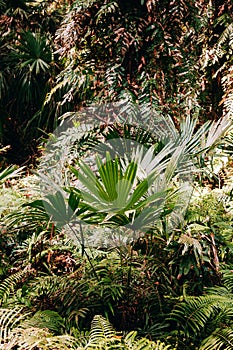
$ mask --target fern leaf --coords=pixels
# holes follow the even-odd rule
[[[214,350],[212,349],[219,350],[232,350],[233,348],[233,329],[231,328],[218,328],[207,338],[203,341],[200,350]]]
[[[4,308],[0,309],[0,345],[3,341],[3,343],[8,342],[11,337],[11,329],[15,327],[31,313],[27,312],[29,313],[22,312],[24,308],[20,307],[16,307],[11,309],[6,309]]]
[[[137,339],[136,340],[137,334],[137,332],[133,331],[129,333],[128,333],[124,339],[124,345],[125,345],[123,349],[138,350],[166,350],[171,349],[170,345],[167,345],[159,340],[156,342],[151,341],[145,338]]]
[[[17,272],[14,274],[6,278],[0,285],[0,305],[2,305],[7,300],[9,296],[11,291],[13,291],[14,288],[17,283],[20,282],[25,275],[28,274],[28,271],[24,270]]]
[[[64,322],[62,318],[57,312],[49,310],[45,310],[43,311],[38,311],[29,319],[21,323],[20,327],[25,329],[28,328],[32,327],[48,329],[50,331],[54,333],[60,333],[64,325]]]
[[[213,295],[205,295],[197,298],[193,297],[189,297],[181,304],[176,307],[173,311],[171,315],[170,319],[174,320],[180,324],[184,329],[187,335],[195,334],[201,331],[206,326],[207,322],[214,318],[215,316],[220,310],[231,307],[232,299],[227,296]]]
[[[229,291],[233,292],[233,271],[231,270],[227,270],[223,271],[223,282],[226,287]]]
[[[96,22],[98,23],[101,19],[103,16],[107,16],[108,14],[112,15],[113,14],[117,11],[119,11],[119,6],[117,2],[116,1],[112,1],[108,3],[103,5],[98,12],[96,16],[97,16],[97,18]]]
[[[17,349],[24,350],[40,349],[41,350],[53,350],[57,349],[68,350],[80,350],[84,348],[78,347],[78,342],[74,337],[67,335],[63,335],[55,336],[46,329],[30,327],[25,329],[17,328],[12,332],[13,338],[5,350],[13,350],[17,345]]]
[[[113,327],[103,316],[99,315],[95,315],[94,317],[91,325],[90,338],[89,344],[98,344],[100,340],[109,339],[115,336],[117,334],[116,333]]]

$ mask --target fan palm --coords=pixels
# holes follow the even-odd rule
[[[94,173],[84,162],[80,162],[78,171],[72,166],[72,171],[85,188],[78,191],[84,204],[89,206],[89,211],[93,213],[96,221],[96,213],[101,215],[97,222],[107,225],[112,224],[116,224],[122,226],[127,226],[134,230],[139,229],[148,228],[160,217],[164,204],[165,200],[168,200],[168,182],[164,183],[161,179],[161,174],[165,167],[169,168],[166,162],[158,164],[144,179],[139,180],[139,167],[136,162],[132,161],[127,165],[123,164],[118,158],[112,159],[107,151],[105,164],[98,155],[96,161],[98,172],[97,177]],[[90,217],[87,214],[83,219]],[[159,160],[155,159],[154,164]],[[177,162],[180,157],[176,157]]]
[[[44,129],[52,122],[47,116],[43,119],[39,112],[40,112],[47,90],[50,89],[51,80],[56,72],[53,64],[54,58],[52,51],[52,36],[59,22],[60,16],[64,2],[59,2],[59,5],[50,2],[37,0],[30,1],[20,0],[5,2],[4,11],[0,19],[1,35],[0,93],[2,102],[0,107],[1,111],[0,136],[2,144],[12,146],[7,155],[11,163],[21,163],[28,159],[28,154],[35,150],[35,141],[40,133],[38,127]],[[33,127],[29,127],[30,122],[33,123]],[[16,160],[15,152],[18,156]]]
[[[43,100],[45,92],[45,85],[50,75],[52,60],[52,50],[48,38],[38,32],[34,33],[29,31],[21,33],[21,38],[18,45],[15,46],[11,56],[12,61],[16,63],[16,67],[18,87],[18,97],[26,106],[30,106],[33,101],[37,101],[38,109]]]
[[[52,55],[51,48],[49,44],[48,39],[44,36],[42,36],[39,32],[33,33],[28,31],[22,33],[20,38],[19,44],[16,48],[18,52],[16,54],[17,58],[19,62],[19,67],[23,68],[27,66],[32,73],[39,74],[48,71],[50,68],[50,64],[52,59]]]
[[[42,126],[43,122],[36,113],[40,110],[48,88],[48,83],[53,71],[52,65],[53,59],[51,43],[46,34],[43,34],[38,31],[34,33],[28,30],[20,32],[20,38],[16,41],[12,40],[10,44],[4,49],[5,54],[3,62],[2,83],[1,87],[5,102],[2,107],[3,115],[4,131],[2,131],[2,140],[4,144],[10,144],[11,148],[8,153],[10,156],[14,157],[15,148],[17,148],[19,156],[24,158],[29,150],[32,146],[31,141],[39,136],[37,127]],[[7,86],[4,88],[4,80],[7,76]],[[46,119],[47,125],[51,122]],[[34,128],[30,127],[33,123]]]

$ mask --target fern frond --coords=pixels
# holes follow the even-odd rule
[[[206,294],[209,295],[213,295],[220,296],[224,298],[228,298],[230,301],[233,297],[233,294],[232,294],[230,289],[228,289],[226,284],[224,282],[225,286],[217,286],[211,287],[207,289],[206,290]]]
[[[227,117],[232,118],[233,114],[233,92],[232,94],[231,90],[227,90],[229,91],[226,91],[225,95],[224,95],[220,104],[223,104],[226,112]],[[224,80],[223,78],[223,82],[224,84]],[[231,73],[232,75],[232,72]]]
[[[52,332],[55,333],[61,333],[61,330],[64,326],[64,322],[62,318],[57,312],[49,310],[46,310],[42,311],[37,311],[31,318],[26,320],[20,324],[20,328],[24,329],[33,327],[34,328],[42,328],[47,329]]]
[[[133,331],[129,333],[124,337],[118,335],[111,324],[104,317],[100,315],[96,315],[93,319],[91,326],[90,336],[89,341],[85,348],[89,350],[113,350],[117,349],[128,350],[167,350],[172,348],[168,345],[158,340],[156,343],[145,338],[137,338],[137,332]]]
[[[100,340],[110,339],[116,335],[116,333],[113,327],[108,320],[106,320],[103,316],[99,315],[95,315],[92,321],[91,325],[90,338],[89,343],[90,345],[94,344],[98,344]]]
[[[137,339],[136,340],[137,334],[137,332],[133,331],[129,333],[128,333],[124,339],[124,341],[125,347],[122,349],[139,350],[166,350],[171,349],[170,345],[166,345],[166,344],[159,340],[156,342],[151,341],[145,338]]]
[[[11,338],[4,350],[12,350],[16,347],[21,350],[30,350],[34,349],[47,350],[55,350],[53,349],[62,350],[76,350],[83,349],[78,346],[77,339],[71,336],[67,335],[61,335],[55,336],[50,332],[46,329],[33,327],[30,327],[25,329],[19,328],[14,329],[12,332]]]
[[[4,304],[7,300],[10,294],[14,289],[15,286],[28,274],[28,270],[23,270],[18,272],[6,278],[0,285],[0,305]]]
[[[223,272],[223,279],[224,287],[225,285],[227,289],[233,293],[233,271],[231,270],[226,270],[224,271]]]
[[[23,308],[21,307],[17,307],[10,309],[4,308],[0,309],[0,344],[8,342],[11,337],[11,332],[13,328],[19,325],[21,321],[25,319],[30,313],[31,312],[23,312]]]
[[[232,350],[233,348],[233,328],[232,328],[226,327],[228,328],[219,328],[215,330],[212,334],[203,341],[201,345],[200,350],[214,350],[212,349],[219,350]]]
[[[33,316],[29,318],[32,312],[27,312],[21,307],[16,307],[11,309],[0,309],[0,349],[7,350],[15,349],[15,348],[23,350],[30,350],[38,348],[42,350],[55,350],[53,349],[77,350],[78,342],[74,337],[67,335],[54,335],[54,333],[60,333],[63,322],[62,318],[55,312],[48,310],[38,312]]]
[[[215,318],[216,315],[222,310],[231,309],[232,305],[233,295],[231,297],[223,295],[216,295],[212,294],[198,297],[189,297],[183,302],[175,307],[171,314],[170,319],[176,321],[184,330],[187,335],[196,334],[202,331],[209,321]]]
[[[233,23],[230,23],[223,32],[220,37],[218,41],[218,43],[217,48],[222,49],[224,44],[229,40],[232,38],[233,32]]]
[[[73,8],[77,10],[79,8],[85,9],[90,7],[94,4],[98,2],[98,0],[76,0],[74,3]]]
[[[117,2],[116,1],[112,1],[108,3],[103,5],[98,12],[96,16],[97,17],[96,22],[98,23],[102,18],[103,17],[109,15],[107,14],[114,15],[115,12],[119,11],[119,6]]]

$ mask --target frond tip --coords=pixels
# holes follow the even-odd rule
[[[232,350],[233,348],[233,328],[228,327],[226,328],[219,328],[214,331],[211,335],[204,340],[200,348],[200,350],[210,350],[214,349],[219,350]]]
[[[89,345],[97,344],[101,341],[108,340],[112,338],[116,335],[116,333],[113,327],[109,322],[109,321],[104,318],[103,316],[99,315],[95,315],[92,321],[90,334]]]

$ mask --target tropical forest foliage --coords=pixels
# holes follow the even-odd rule
[[[233,4],[231,0],[127,0],[53,0],[0,0],[0,260],[0,350],[80,349],[233,350],[233,189],[232,73],[233,27]]]

